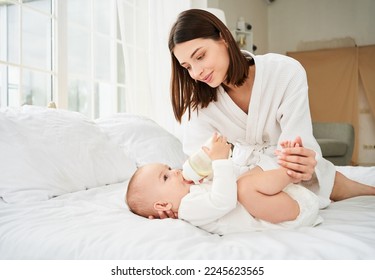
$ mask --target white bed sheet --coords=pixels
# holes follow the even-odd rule
[[[179,220],[148,220],[130,213],[123,201],[127,182],[110,185],[63,195],[53,199],[41,202],[30,202],[22,204],[7,204],[0,201],[0,259],[130,259],[134,260],[145,259],[264,259],[306,259],[341,259],[375,259],[375,197],[358,197],[331,204],[327,209],[320,210],[325,222],[314,228],[302,228],[295,230],[275,230],[227,235],[221,236],[210,234]],[[339,170],[351,177],[369,184],[375,185],[375,167],[338,167]]]

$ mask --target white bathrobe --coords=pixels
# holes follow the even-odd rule
[[[274,169],[277,165],[277,158],[273,152],[282,140],[293,140],[298,136],[302,137],[303,146],[316,152],[317,165],[315,169],[315,177],[319,180],[312,180],[303,184],[319,196],[321,209],[330,204],[329,198],[332,190],[335,174],[335,168],[333,164],[322,158],[320,148],[312,133],[312,124],[309,107],[307,77],[304,69],[299,62],[289,57],[277,54],[253,55],[245,51],[244,54],[254,56],[256,71],[248,113],[243,112],[232,100],[222,87],[218,87],[218,101],[210,103],[208,107],[191,112],[191,120],[187,120],[187,112],[183,117],[183,142],[184,152],[189,155],[201,147],[212,134],[216,131],[227,137],[229,142],[234,143],[233,159],[235,163],[243,168],[242,172],[258,164],[263,170]]]

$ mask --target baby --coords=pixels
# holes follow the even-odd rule
[[[183,178],[181,170],[173,169],[166,165],[158,163],[144,165],[137,170],[129,182],[126,197],[127,204],[131,211],[143,217],[158,217],[160,212],[167,211],[173,211],[175,216],[209,232],[222,235],[234,232],[257,231],[273,228],[296,228],[302,226],[314,226],[323,221],[318,214],[319,210],[318,196],[302,186],[294,184],[293,180],[282,167],[264,172],[260,167],[256,167],[236,178],[233,162],[228,157],[231,147],[227,142],[226,137],[215,134],[212,139],[212,148],[202,147],[212,161],[213,176],[211,181],[205,180],[198,185]],[[286,141],[281,144],[284,149],[293,142]]]

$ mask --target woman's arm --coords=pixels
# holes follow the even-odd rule
[[[317,164],[316,159],[316,155],[321,155],[321,150],[313,134],[308,95],[308,89],[306,71],[298,61],[290,59],[288,66],[288,70],[291,76],[287,87],[284,92],[282,101],[279,106],[277,114],[281,129],[281,134],[279,138],[279,143],[285,140],[293,139],[298,144],[294,147],[283,149],[283,152],[278,154],[279,158],[279,164],[285,168],[289,169],[290,176],[303,181],[307,181],[311,179],[314,173]]]

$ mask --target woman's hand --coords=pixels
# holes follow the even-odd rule
[[[286,147],[280,151],[276,149],[275,153],[278,157],[278,163],[283,167],[287,169],[287,174],[298,181],[307,181],[311,179],[315,171],[315,167],[317,163],[315,156],[315,151],[308,149],[303,147],[301,138],[297,137],[294,141],[285,141],[280,143],[282,147]]]
[[[158,211],[158,213],[159,217],[151,216],[147,217],[150,219],[160,218],[161,219],[169,218],[176,219],[178,218],[178,213],[176,212],[171,211],[173,210],[170,210],[166,211]]]

